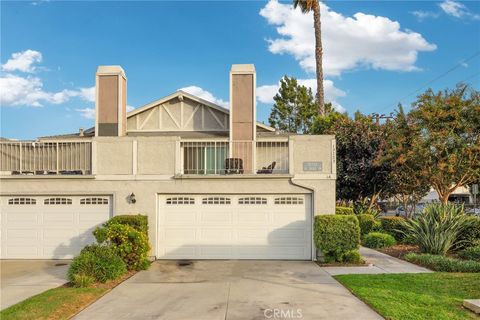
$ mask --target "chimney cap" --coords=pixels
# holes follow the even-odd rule
[[[118,65],[101,65],[103,66],[98,66],[97,71],[97,75],[101,74],[102,75],[121,75],[125,78],[126,78],[125,73],[122,67]]]
[[[255,73],[255,68],[254,64],[233,64],[231,67],[231,72],[234,73]]]

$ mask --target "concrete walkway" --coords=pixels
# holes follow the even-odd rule
[[[66,275],[70,261],[60,260],[0,260],[0,309],[4,309],[10,306],[49,289],[57,287],[67,282]]]
[[[384,319],[353,295],[314,262],[306,261],[248,261],[228,260],[226,261],[195,261],[190,266],[178,266],[175,261],[155,261],[148,270],[140,272],[117,287],[80,313],[75,319],[179,319],[184,320],[193,319],[197,320],[270,319],[344,319],[355,320]]]
[[[361,247],[360,252],[361,256],[366,260],[368,266],[352,267],[322,267],[330,275],[353,274],[374,274],[397,273],[424,273],[433,272],[428,269],[416,265],[408,262],[388,255],[369,248]]]

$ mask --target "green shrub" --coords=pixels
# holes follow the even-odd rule
[[[343,207],[337,206],[335,209],[335,214],[340,215],[354,215],[354,211],[353,208],[349,207]]]
[[[453,204],[431,204],[425,208],[421,214],[415,219],[406,220],[403,224],[407,230],[405,234],[411,237],[414,243],[419,246],[420,252],[425,253],[445,255],[456,243],[460,234],[468,225],[467,217],[463,211],[463,207]]]
[[[314,228],[314,241],[317,248],[321,250],[325,257],[325,262],[334,262],[332,261],[342,262],[345,254],[349,251],[358,249],[360,241],[360,230],[358,220],[355,216],[349,215],[320,215],[315,217]]]
[[[466,248],[475,244],[476,243],[480,243],[480,217],[471,216],[467,216],[466,220],[467,220],[466,224],[468,224],[464,230],[459,234],[455,248],[456,250],[460,250]]]
[[[399,217],[394,216],[390,217],[382,217],[379,219],[380,221],[382,233],[383,232],[387,233],[393,236],[397,242],[404,242],[404,241],[406,237],[406,229],[402,223],[406,220],[402,217]]]
[[[372,228],[372,231],[377,232],[381,232],[383,231],[381,226],[381,222],[377,220],[376,221],[375,219],[374,224]]]
[[[363,261],[360,254],[358,250],[352,250],[345,252],[342,257],[343,262],[349,263],[356,264],[362,263]]]
[[[468,260],[472,260],[480,262],[480,245],[476,245],[476,246],[469,247],[459,252],[458,255],[463,259]]]
[[[80,288],[84,288],[88,287],[94,283],[95,282],[95,278],[92,276],[81,274],[73,274],[72,279],[72,283],[74,287]]]
[[[389,234],[385,233],[376,232],[372,232],[364,236],[363,243],[363,245],[369,248],[381,248],[390,247],[396,244],[396,241],[394,237]]]
[[[118,215],[113,217],[104,224],[104,226],[109,226],[115,224],[128,225],[132,227],[138,231],[142,232],[148,235],[148,218],[146,215],[142,215],[138,214],[139,215]]]
[[[150,247],[147,235],[144,233],[139,231],[128,225],[116,224],[110,224],[107,226],[98,228],[93,232],[98,242],[102,244],[107,244],[113,246],[118,254],[126,264],[129,270],[142,270],[148,268],[150,263],[148,260],[148,252],[150,251]]]
[[[357,219],[358,219],[361,233],[361,237],[369,233],[374,230],[373,229],[375,224],[375,219],[373,215],[369,214],[361,214],[357,215]]]
[[[87,280],[78,278],[80,275],[93,277],[95,281],[103,282],[116,279],[121,276],[126,272],[126,265],[120,256],[118,256],[115,249],[109,246],[91,245],[84,248],[78,256],[73,259],[68,271],[68,279],[75,284],[77,282]]]
[[[408,261],[417,264],[435,271],[444,272],[473,272],[475,273],[480,272],[480,262],[469,260],[462,260],[445,257],[440,255],[424,254],[408,253],[403,257]]]

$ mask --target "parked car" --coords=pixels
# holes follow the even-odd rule
[[[468,214],[475,215],[480,217],[480,208],[469,208],[471,209],[466,209],[466,214]]]
[[[415,207],[415,209],[413,215],[414,216],[416,216],[420,214],[424,209],[426,205],[425,203],[418,203]],[[395,210],[396,217],[397,216],[402,216],[406,217],[407,215],[407,214],[403,206],[398,206]]]

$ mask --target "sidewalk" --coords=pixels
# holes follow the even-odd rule
[[[331,275],[354,274],[374,274],[397,273],[427,273],[432,271],[408,262],[388,255],[369,248],[361,247],[359,251],[362,257],[366,260],[367,266],[351,267],[323,267],[321,268]]]

